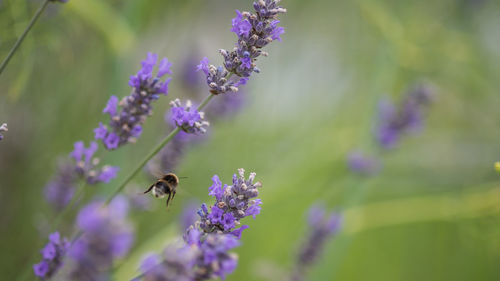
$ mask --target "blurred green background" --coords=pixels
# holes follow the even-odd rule
[[[264,185],[262,190],[263,210],[256,220],[248,219],[250,229],[244,232],[238,268],[227,280],[277,280],[292,267],[297,248],[307,232],[304,213],[312,203],[321,200],[332,209],[345,211],[345,224],[342,232],[327,244],[323,257],[310,273],[308,280],[500,280],[500,175],[493,170],[493,162],[500,159],[500,2],[491,0],[385,1],[284,0],[281,4],[289,10],[281,19],[286,31],[281,42],[272,43],[267,49],[270,55],[257,61],[262,73],[253,76],[247,88],[247,104],[239,115],[217,122],[211,129],[207,140],[189,150],[177,174],[188,177],[179,188],[185,191],[178,196],[169,212],[165,212],[163,201],[155,201],[153,210],[133,213],[138,236],[131,256],[119,266],[115,275],[116,280],[127,280],[135,275],[138,261],[145,252],[158,250],[178,233],[178,215],[188,200],[206,201],[212,174],[218,174],[227,184],[238,167],[255,172]],[[222,62],[216,50],[233,46],[236,37],[229,30],[235,9],[249,10],[253,1],[195,0],[176,1],[158,0],[71,0],[67,5],[53,4],[48,7],[0,78],[0,121],[9,123],[9,131],[0,144],[0,277],[12,281],[31,265],[31,258],[45,238],[38,229],[55,215],[43,200],[43,187],[56,170],[57,160],[71,151],[73,142],[80,140],[90,141],[97,123],[106,120],[101,111],[110,95],[129,95],[128,77],[137,71],[141,59],[150,51],[169,58],[174,64],[170,95],[154,104],[155,114],[146,122],[143,135],[137,143],[104,155],[104,162],[121,166],[120,178],[125,177],[139,159],[167,133],[163,115],[172,97],[183,97],[187,91],[180,80],[183,61],[192,55],[196,61],[207,55],[213,62]],[[376,177],[364,178],[351,174],[346,166],[346,155],[355,147],[368,151],[373,148],[372,130],[378,98],[387,95],[397,100],[414,82],[430,82],[436,90],[437,98],[427,114],[426,127],[420,135],[404,139],[398,148],[382,156],[383,170]],[[4,58],[40,3],[36,1],[1,0],[0,5],[0,59]],[[88,188],[87,197],[111,193],[119,183],[118,179],[108,184]],[[147,186],[150,180],[144,175],[135,178],[136,185]]]

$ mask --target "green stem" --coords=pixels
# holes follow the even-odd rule
[[[44,0],[44,1],[35,14],[29,23],[27,27],[23,32],[14,45],[0,66],[0,75],[6,67],[8,63],[21,44],[28,33],[34,25],[40,16],[48,5],[50,1],[51,0]]]

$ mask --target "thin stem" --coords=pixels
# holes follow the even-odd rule
[[[6,67],[8,63],[21,44],[28,33],[34,25],[40,16],[48,5],[50,1],[51,0],[44,0],[44,1],[35,14],[29,23],[27,27],[23,32],[14,45],[0,66],[0,75]]]

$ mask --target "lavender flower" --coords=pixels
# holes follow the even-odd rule
[[[309,211],[308,223],[311,230],[303,245],[302,245],[297,258],[297,262],[293,272],[290,278],[291,281],[297,281],[304,280],[304,275],[309,267],[316,262],[328,238],[334,234],[340,229],[342,218],[339,214],[333,213],[327,214],[322,206],[313,206]]]
[[[49,1],[54,2],[66,3],[70,0],[51,0]]]
[[[160,61],[156,75],[153,75],[153,70],[157,63],[158,58],[157,54],[148,53],[146,60],[142,61],[142,67],[137,74],[130,77],[129,84],[133,89],[131,94],[123,99],[119,102],[117,96],[111,96],[103,112],[110,115],[110,119],[109,127],[100,123],[98,128],[94,130],[96,140],[101,140],[108,150],[115,149],[127,143],[134,143],[142,132],[142,125],[148,116],[152,114],[152,102],[158,99],[161,94],[167,95],[168,91],[168,86],[171,80],[170,77],[164,81],[160,79],[166,74],[171,74],[170,68],[171,64],[165,57]],[[122,109],[118,112],[118,106]]]
[[[425,86],[419,86],[408,93],[398,108],[389,100],[384,100],[380,101],[379,106],[378,124],[375,133],[376,140],[382,148],[389,149],[394,148],[397,144],[402,135],[419,131],[423,125],[423,107],[427,105],[431,102],[433,94],[429,88]]]
[[[60,163],[58,171],[53,179],[45,186],[44,191],[46,200],[53,206],[56,211],[61,211],[70,201],[74,195],[75,191],[75,184],[77,179],[77,175],[75,173],[75,168],[67,163]]]
[[[181,222],[180,226],[182,231],[184,231],[187,229],[196,222],[197,218],[197,212],[199,204],[198,205],[195,201],[191,201],[184,207],[180,217],[180,222]]]
[[[216,174],[212,177],[213,184],[209,189],[209,195],[214,196],[216,201],[209,211],[205,203],[198,212],[200,218],[200,228],[205,233],[211,233],[216,232],[221,233],[232,234],[239,237],[239,232],[234,232],[234,228],[239,225],[241,219],[248,216],[254,217],[260,213],[262,203],[260,199],[255,199],[258,195],[258,189],[263,185],[259,182],[253,183],[256,173],[250,173],[249,179],[245,179],[244,173],[244,169],[238,169],[238,176],[233,174],[233,185],[229,186],[224,184],[224,187]]]
[[[209,122],[204,120],[204,112],[198,112],[192,105],[191,101],[187,101],[185,106],[183,107],[179,99],[170,102],[172,115],[171,117],[174,124],[182,130],[187,133],[193,134],[204,133],[206,132],[206,128],[209,124]]]
[[[81,141],[74,143],[74,149],[71,153],[71,157],[75,160],[76,164],[75,169],[76,174],[83,178],[90,184],[95,184],[101,182],[107,183],[114,178],[119,170],[119,168],[117,167],[106,165],[101,168],[96,168],[99,163],[99,158],[93,158],[93,156],[97,150],[98,146],[96,142],[92,142],[88,148],[85,148],[84,143]]]
[[[42,280],[46,280],[56,274],[61,267],[63,263],[63,259],[66,253],[69,248],[69,241],[65,238],[61,239],[59,232],[56,232],[49,235],[49,241],[46,245],[41,251],[43,258],[41,262],[33,265],[33,269],[36,276]]]
[[[210,65],[208,59],[204,57],[197,69],[202,70],[206,76],[207,83],[211,93],[215,95],[228,92],[228,91],[237,92],[239,86],[246,83],[250,75],[254,72],[260,72],[255,63],[258,57],[261,55],[267,56],[267,53],[260,50],[266,45],[275,40],[281,41],[280,35],[285,32],[282,27],[278,27],[278,23],[277,16],[281,13],[285,13],[287,10],[277,5],[280,0],[257,0],[253,5],[256,13],[242,12],[236,10],[237,15],[232,21],[232,30],[238,37],[238,41],[235,48],[231,51],[221,49],[220,52],[224,59],[224,68],[219,66]],[[240,78],[230,79],[231,74],[235,74]]]
[[[184,247],[168,247],[163,261],[159,261],[158,256],[150,256],[145,259],[141,267],[144,273],[142,279],[149,281],[190,280],[209,280],[217,277],[224,279],[226,275],[234,271],[237,264],[237,256],[229,251],[238,246],[242,231],[249,226],[243,226],[235,230],[240,223],[240,219],[247,216],[254,216],[260,213],[260,199],[253,199],[258,196],[257,188],[262,185],[258,182],[254,184],[255,173],[251,173],[248,179],[245,178],[243,169],[238,169],[239,176],[233,175],[233,186],[225,185],[223,190],[222,184],[217,176],[213,176],[213,185],[209,189],[209,194],[215,197],[216,201],[212,208],[212,213],[208,211],[206,204],[202,204],[201,208],[198,212],[200,219],[188,227],[183,237],[185,243]]]
[[[83,208],[79,213],[77,219],[77,225],[84,234],[72,246],[69,252],[72,262],[68,275],[67,280],[83,280],[87,281],[100,280],[108,280],[111,269],[115,260],[124,257],[128,252],[134,239],[134,234],[133,229],[127,219],[129,205],[125,197],[117,197],[106,206],[99,200],[92,202]]]
[[[350,170],[355,173],[368,176],[374,174],[378,172],[380,168],[380,163],[376,158],[368,156],[359,151],[352,151],[347,158],[347,163]]]
[[[87,183],[93,185],[101,182],[108,183],[111,179],[115,178],[119,170],[119,167],[105,165],[101,167],[98,166],[100,161],[97,157],[93,157],[98,148],[97,142],[91,142],[87,149],[82,141],[79,141],[74,144],[74,149],[70,154],[70,158],[74,159],[74,164],[70,162],[62,162],[59,166],[58,170],[53,178],[45,187],[44,191],[46,200],[54,207],[56,211],[62,210],[70,201],[75,193],[75,189],[78,179],[83,179]]]
[[[7,132],[8,130],[7,124],[5,123],[3,123],[0,127],[0,139],[1,141],[4,137],[1,133],[3,132]]]

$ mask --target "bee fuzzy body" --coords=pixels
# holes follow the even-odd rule
[[[144,194],[150,192],[157,198],[163,198],[168,196],[166,204],[168,208],[169,203],[175,196],[177,187],[179,182],[179,178],[173,173],[170,173],[165,175],[161,178],[157,180],[157,182],[150,186],[149,189],[144,192]]]

